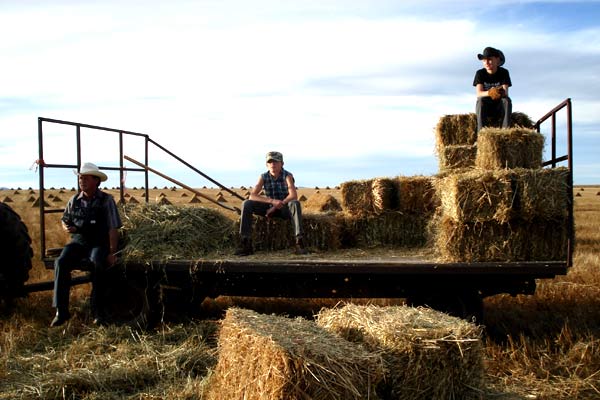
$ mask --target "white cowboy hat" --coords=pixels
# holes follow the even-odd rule
[[[103,182],[107,180],[107,175],[100,171],[98,167],[94,164],[89,162],[85,163],[81,166],[78,176],[79,175],[91,175],[100,178],[101,182]]]

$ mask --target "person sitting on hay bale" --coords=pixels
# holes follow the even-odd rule
[[[106,268],[115,264],[119,237],[118,230],[122,224],[114,198],[109,194],[105,193],[99,189],[100,183],[107,180],[107,176],[94,163],[84,163],[78,174],[78,180],[81,192],[72,196],[68,202],[61,221],[63,229],[71,235],[71,241],[63,249],[60,255],[55,261],[53,306],[57,310],[51,326],[60,326],[70,319],[69,306],[69,296],[71,276],[71,270],[80,268],[83,259],[89,259],[92,265],[92,280],[91,307],[94,324],[99,325],[104,322],[100,313],[99,290],[107,284],[104,274]]]
[[[508,95],[508,88],[512,86],[509,71],[501,66],[505,63],[505,56],[500,50],[490,47],[486,47],[482,54],[478,54],[478,59],[481,60],[484,68],[478,70],[475,75],[473,84],[476,88],[477,101],[476,103],[477,129],[478,133],[484,126],[488,126],[491,120],[502,120],[502,128],[508,128],[510,125],[510,119],[512,111],[512,105],[511,100]]]
[[[307,252],[303,245],[302,218],[301,204],[298,200],[293,174],[283,168],[283,157],[280,152],[272,151],[266,154],[267,171],[260,175],[257,183],[250,192],[250,197],[242,203],[240,230],[241,242],[239,248],[235,251],[235,255],[246,256],[253,253],[253,249],[251,235],[253,214],[262,215],[268,218],[275,217],[286,219],[291,219],[294,229],[296,247],[295,254],[306,254]],[[264,189],[265,196],[260,194]]]

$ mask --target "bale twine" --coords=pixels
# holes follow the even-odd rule
[[[542,167],[542,156],[544,144],[544,135],[531,129],[519,128],[502,129],[496,128],[485,128],[480,131],[477,146],[477,153],[475,163],[476,167],[483,169],[524,168],[536,169]]]
[[[428,240],[428,233],[427,229],[429,217],[425,215],[415,215],[396,212],[387,212],[380,215],[361,215],[359,216],[346,213],[341,216],[344,222],[342,236],[342,247],[370,247],[381,246],[404,247],[417,247],[424,246]]]
[[[449,175],[437,181],[438,191],[440,197],[442,213],[457,222],[480,222],[494,220],[501,222],[506,222],[512,217],[514,192],[512,186],[512,173],[507,170],[487,171],[473,170],[468,172]]]
[[[477,151],[477,145],[448,145],[438,148],[439,166],[439,170],[443,172],[444,171],[468,168],[474,168]]]
[[[403,213],[422,214],[430,214],[440,205],[440,200],[435,187],[435,178],[420,175],[418,176],[398,176],[395,180],[397,198],[396,202],[399,211]]]
[[[476,390],[481,387],[483,376],[483,352],[481,340],[481,328],[469,322],[426,308],[415,308],[403,306],[380,307],[372,305],[364,306],[348,304],[343,307],[323,310],[317,315],[317,324],[322,327],[341,336],[349,341],[362,344],[370,351],[382,354],[385,365],[385,377],[376,388],[379,397],[410,400],[415,399],[460,399],[479,398]]]
[[[172,259],[196,259],[210,253],[232,248],[233,221],[217,211],[209,208],[151,204],[143,205],[127,205],[121,209],[123,225],[124,246],[122,250],[122,257],[125,262],[143,262],[160,261]]]
[[[338,399],[363,399],[376,398],[374,388],[383,375],[383,364],[378,354],[368,352],[358,345],[347,341],[307,320],[300,318],[291,319],[279,316],[259,314],[253,311],[236,308],[229,308],[222,322],[218,340],[219,358],[208,385],[208,399],[267,399],[271,400]]]
[[[306,200],[302,206],[303,210],[314,212],[337,212],[343,210],[338,200],[330,194],[316,193],[309,197],[309,199],[304,198]]]

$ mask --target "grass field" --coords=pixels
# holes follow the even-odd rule
[[[50,292],[37,293],[18,301],[14,313],[0,316],[0,399],[34,398],[51,399],[201,399],[204,385],[216,362],[216,335],[220,313],[225,306],[236,305],[261,311],[280,311],[292,314],[305,314],[320,307],[334,305],[332,301],[280,299],[276,300],[221,298],[207,305],[209,319],[181,318],[161,324],[152,331],[140,332],[121,326],[96,327],[91,324],[88,305],[89,285],[81,285],[71,291],[74,317],[65,327],[50,329],[48,325],[53,315]],[[485,369],[486,383],[481,393],[481,399],[600,399],[600,187],[577,187],[575,191],[575,218],[577,237],[573,268],[568,275],[538,282],[537,295],[513,297],[500,295],[485,299]],[[39,213],[29,200],[37,195],[24,189],[17,194],[12,190],[0,191],[0,199],[6,202],[22,216],[34,241],[35,262],[30,281],[51,280],[52,274],[38,261]],[[61,247],[67,239],[58,227],[58,214],[47,215],[47,247]],[[174,204],[188,203],[193,195],[182,190],[152,189],[149,197],[153,203],[162,194]],[[47,200],[51,206],[62,207],[72,192],[49,191],[55,198]],[[223,192],[227,205],[237,205],[235,198]],[[322,188],[317,190],[339,196],[337,189]],[[300,189],[307,198],[318,189]],[[379,300],[383,304],[397,304],[401,299]],[[142,202],[140,190],[128,192]],[[208,189],[202,192],[215,197],[218,190]],[[199,205],[217,207],[203,200]],[[237,192],[243,195],[246,190],[238,188]]]

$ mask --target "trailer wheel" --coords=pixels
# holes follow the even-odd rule
[[[23,297],[27,294],[24,289],[24,284],[28,279],[32,264],[31,260],[33,255],[33,251],[31,247],[31,239],[27,228],[17,213],[5,203],[0,202],[0,253],[1,257],[0,266],[0,303],[4,303],[8,308],[12,303],[13,299],[17,297]]]
[[[160,303],[160,289],[157,284],[152,284],[152,281],[144,274],[136,274],[127,276],[120,270],[112,274],[109,287],[103,292],[101,301],[102,307],[102,312],[107,321],[111,323],[127,325],[136,328],[145,329],[153,325],[157,321],[157,317],[160,313],[158,307]]]

